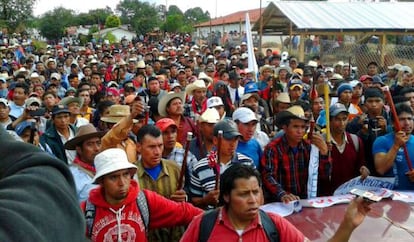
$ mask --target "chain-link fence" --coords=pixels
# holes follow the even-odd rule
[[[315,56],[319,56],[323,65],[330,66],[339,61],[343,61],[345,63],[350,63],[358,69],[359,73],[366,73],[367,69],[367,64],[373,61],[377,62],[381,69],[380,71],[386,71],[387,67],[397,63],[414,67],[414,45],[408,44],[387,44],[383,46],[379,43],[372,42],[368,43],[361,43],[349,42],[339,43],[336,41],[325,40],[320,42],[319,46],[309,46],[305,47],[305,62],[311,59]],[[290,49],[290,50],[289,54],[298,56],[298,49]],[[285,45],[281,50],[289,50]]]

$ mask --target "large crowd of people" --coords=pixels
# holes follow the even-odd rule
[[[414,146],[413,128],[414,104],[414,75],[411,67],[396,63],[384,73],[379,73],[379,64],[373,61],[363,70],[355,71],[350,62],[322,63],[317,56],[305,64],[293,56],[282,56],[278,50],[268,49],[259,61],[259,72],[248,66],[248,48],[245,42],[227,49],[215,44],[198,46],[190,42],[132,42],[126,45],[89,45],[85,47],[51,47],[41,54],[24,53],[18,44],[0,50],[4,60],[0,75],[0,124],[16,139],[38,147],[41,151],[30,151],[59,163],[58,168],[67,167],[71,172],[76,190],[73,195],[85,215],[86,227],[80,232],[93,241],[229,241],[234,240],[305,241],[306,237],[286,220],[273,214],[263,215],[258,207],[272,201],[284,202],[330,195],[346,181],[359,176],[363,179],[369,175],[394,177],[396,190],[414,190],[414,172],[410,165],[414,150],[405,148]],[[331,241],[346,241],[369,210],[368,202],[358,199],[350,203],[343,221]],[[206,217],[221,222],[208,225]],[[210,211],[192,220],[204,210]],[[269,232],[268,223],[274,226]],[[312,162],[318,164],[311,170]]]

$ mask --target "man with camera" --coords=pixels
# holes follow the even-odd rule
[[[373,176],[379,176],[375,168],[374,161],[372,153],[372,147],[374,142],[377,137],[382,136],[388,133],[391,129],[391,119],[389,114],[384,108],[384,95],[382,91],[377,88],[373,87],[365,90],[364,96],[365,100],[364,106],[367,111],[361,115],[358,116],[348,123],[346,131],[358,135],[362,139],[364,146],[365,159],[367,168],[368,168]]]

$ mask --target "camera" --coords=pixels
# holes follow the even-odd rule
[[[34,110],[29,112],[29,115],[32,117],[37,117],[44,116],[46,112],[46,109],[44,108],[40,108],[36,110]]]

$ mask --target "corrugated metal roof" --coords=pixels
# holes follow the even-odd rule
[[[331,29],[367,29],[372,30],[389,29],[398,29],[403,30],[410,29],[414,29],[414,14],[413,16],[414,3],[405,2],[401,3],[379,2],[381,3],[349,2],[338,3],[328,2],[275,2],[276,7],[294,23],[298,29],[322,29],[326,30]]]

